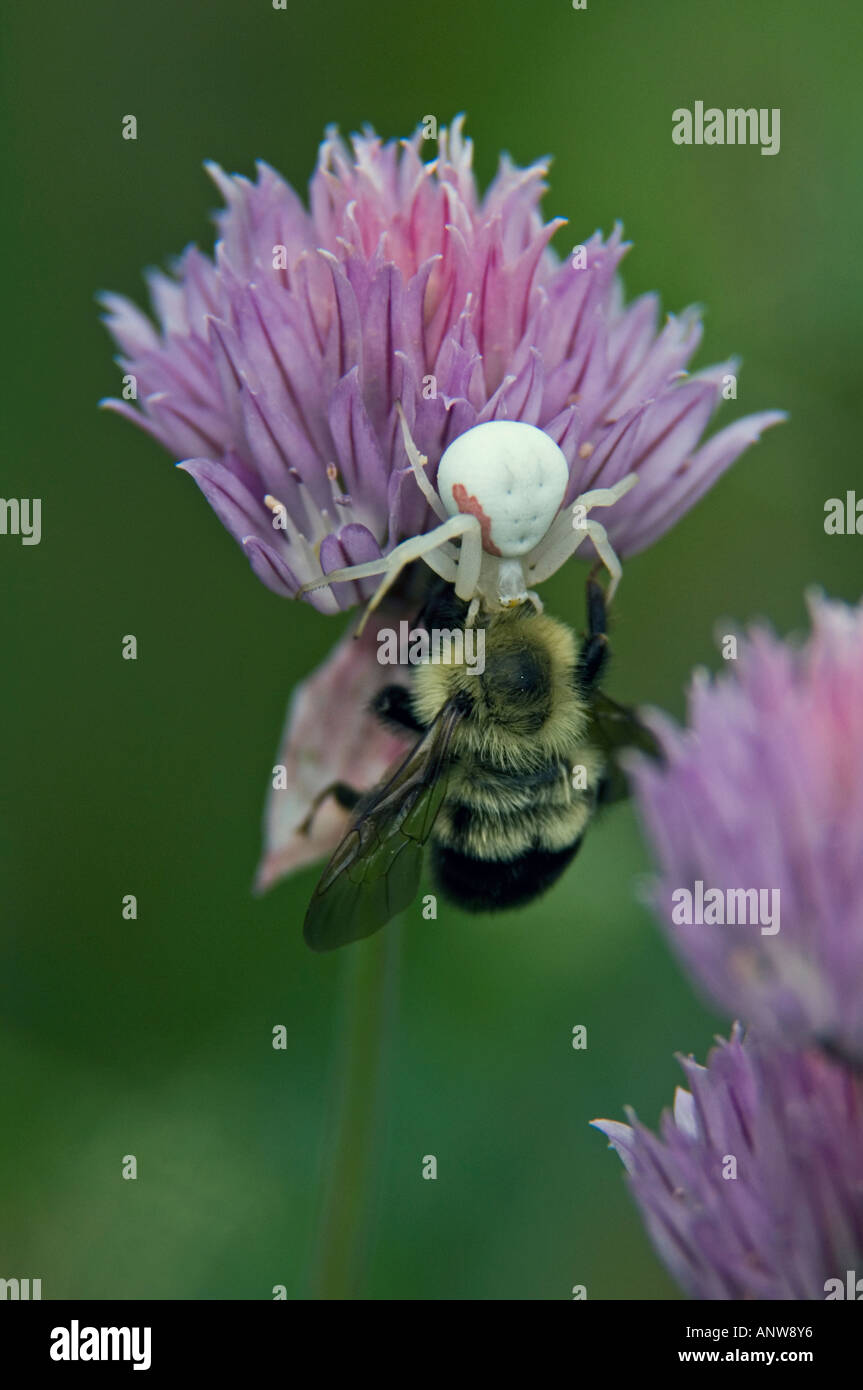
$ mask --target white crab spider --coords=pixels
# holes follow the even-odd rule
[[[441,524],[423,535],[407,539],[379,559],[333,571],[302,585],[297,596],[332,583],[384,575],[368,605],[359,630],[407,565],[420,558],[438,575],[454,585],[457,597],[470,603],[467,624],[472,624],[481,605],[488,610],[501,610],[529,600],[541,611],[541,601],[529,586],[552,576],[588,536],[610,575],[608,598],[612,597],[623,570],[602,525],[586,516],[591,507],[612,506],[636,484],[637,476],[631,473],[611,487],[589,490],[560,512],[570,473],[564,452],[542,429],[522,422],[492,421],[470,428],[449,445],[439,463],[436,492],[424,470],[429,460],[417,451],[400,404],[398,410],[406,452],[417,483]]]

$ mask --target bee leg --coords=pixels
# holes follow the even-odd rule
[[[363,795],[349,784],[339,781],[330,784],[315,796],[310,809],[307,815],[298,827],[299,833],[306,835],[310,834],[311,827],[318,810],[325,800],[331,797],[345,810],[350,811],[354,809]]]
[[[429,632],[432,627],[447,628],[469,626],[470,608],[474,607],[455,597],[452,583],[438,577],[429,588],[428,594],[422,608],[414,622],[414,626],[424,628]],[[477,611],[480,606],[477,599]]]
[[[607,634],[607,614],[605,594],[603,588],[597,581],[592,573],[587,582],[586,589],[588,632],[590,636]]]
[[[587,602],[588,634],[580,649],[575,668],[576,687],[584,693],[591,693],[598,685],[608,660],[608,646],[605,593],[595,578],[590,578],[586,585]]]
[[[411,692],[404,686],[393,684],[380,690],[371,702],[371,708],[384,725],[390,725],[401,731],[407,730],[412,733],[422,734],[426,727],[419,723],[413,711],[411,700]]]

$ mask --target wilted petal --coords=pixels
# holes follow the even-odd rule
[[[337,780],[363,791],[373,786],[407,747],[406,741],[384,728],[369,709],[370,700],[386,685],[406,682],[404,668],[378,663],[377,624],[370,622],[358,640],[349,633],[338,643],[324,664],[296,688],[289,705],[286,725],[265,810],[264,851],[254,885],[262,892],[293,870],[332,853],[345,831],[350,816],[329,797],[315,815],[308,833],[299,830],[317,795]],[[392,613],[385,621],[398,622]]]

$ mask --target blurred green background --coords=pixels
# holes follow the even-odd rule
[[[823,534],[823,501],[860,484],[860,333],[859,10],[792,0],[693,5],[682,0],[509,4],[288,4],[151,0],[143,7],[47,2],[9,12],[5,63],[6,409],[2,496],[43,497],[43,541],[37,548],[0,537],[3,731],[0,1276],[42,1277],[44,1297],[269,1298],[274,1284],[306,1294],[345,985],[345,959],[313,957],[299,936],[313,869],[257,901],[250,896],[263,799],[291,686],[325,656],[343,625],[266,592],[189,480],[147,436],[95,407],[120,381],[92,296],[106,287],[144,300],[140,268],[164,261],[193,239],[209,250],[215,194],[200,165],[208,157],[244,174],[262,156],[304,189],[326,123],[404,136],[429,112],[443,122],[465,109],[483,185],[504,148],[519,162],[555,155],[546,213],[569,216],[560,251],[620,218],[636,245],[623,266],[628,294],[659,288],[666,309],[707,305],[705,342],[696,366],[742,354],[739,399],[720,418],[776,406],[791,412],[668,537],[628,565],[617,610],[611,694],[683,713],[683,689],[694,664],[718,668],[717,622],[767,616],[781,632],[802,627],[806,586],[857,599],[863,539]],[[407,923],[370,1260],[358,1293],[372,1299],[566,1299],[577,1283],[594,1299],[677,1297],[650,1248],[616,1161],[587,1122],[632,1104],[651,1125],[677,1085],[676,1049],[702,1057],[723,1020],[697,1000],[635,892],[650,863],[631,809],[611,811],[564,880],[537,909],[483,922],[444,908],[436,923]],[[694,103],[781,108],[781,152],[673,145],[671,111]],[[549,611],[580,624],[583,571],[576,563],[543,591]],[[138,662],[119,659],[124,633],[138,635]],[[421,1157],[438,1156],[439,1180],[421,1180]],[[120,138],[124,114],[137,114],[138,142]],[[138,921],[120,916],[125,893],[138,894]],[[121,1180],[121,1159],[136,1154],[138,1182]],[[273,1025],[288,1027],[287,1051],[272,1050]],[[570,1047],[577,1023],[588,1026],[588,1051]]]

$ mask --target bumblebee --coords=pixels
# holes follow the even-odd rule
[[[587,585],[587,633],[580,642],[570,628],[526,603],[486,615],[476,624],[484,632],[484,668],[481,674],[460,662],[418,665],[410,688],[394,684],[381,690],[373,705],[378,717],[391,726],[416,735],[418,740],[393,772],[364,794],[341,782],[326,789],[315,805],[329,794],[353,814],[351,824],[323,873],[305,916],[304,935],[309,947],[322,952],[373,934],[414,899],[419,885],[424,845],[429,844],[433,878],[440,893],[469,912],[495,911],[525,904],[549,889],[575,856],[597,808],[626,794],[626,782],[615,760],[620,749],[630,746],[658,757],[657,742],[633,712],[614,703],[598,689],[609,657],[604,592],[593,579]],[[443,585],[428,600],[419,621],[431,629],[463,622],[468,607]]]

